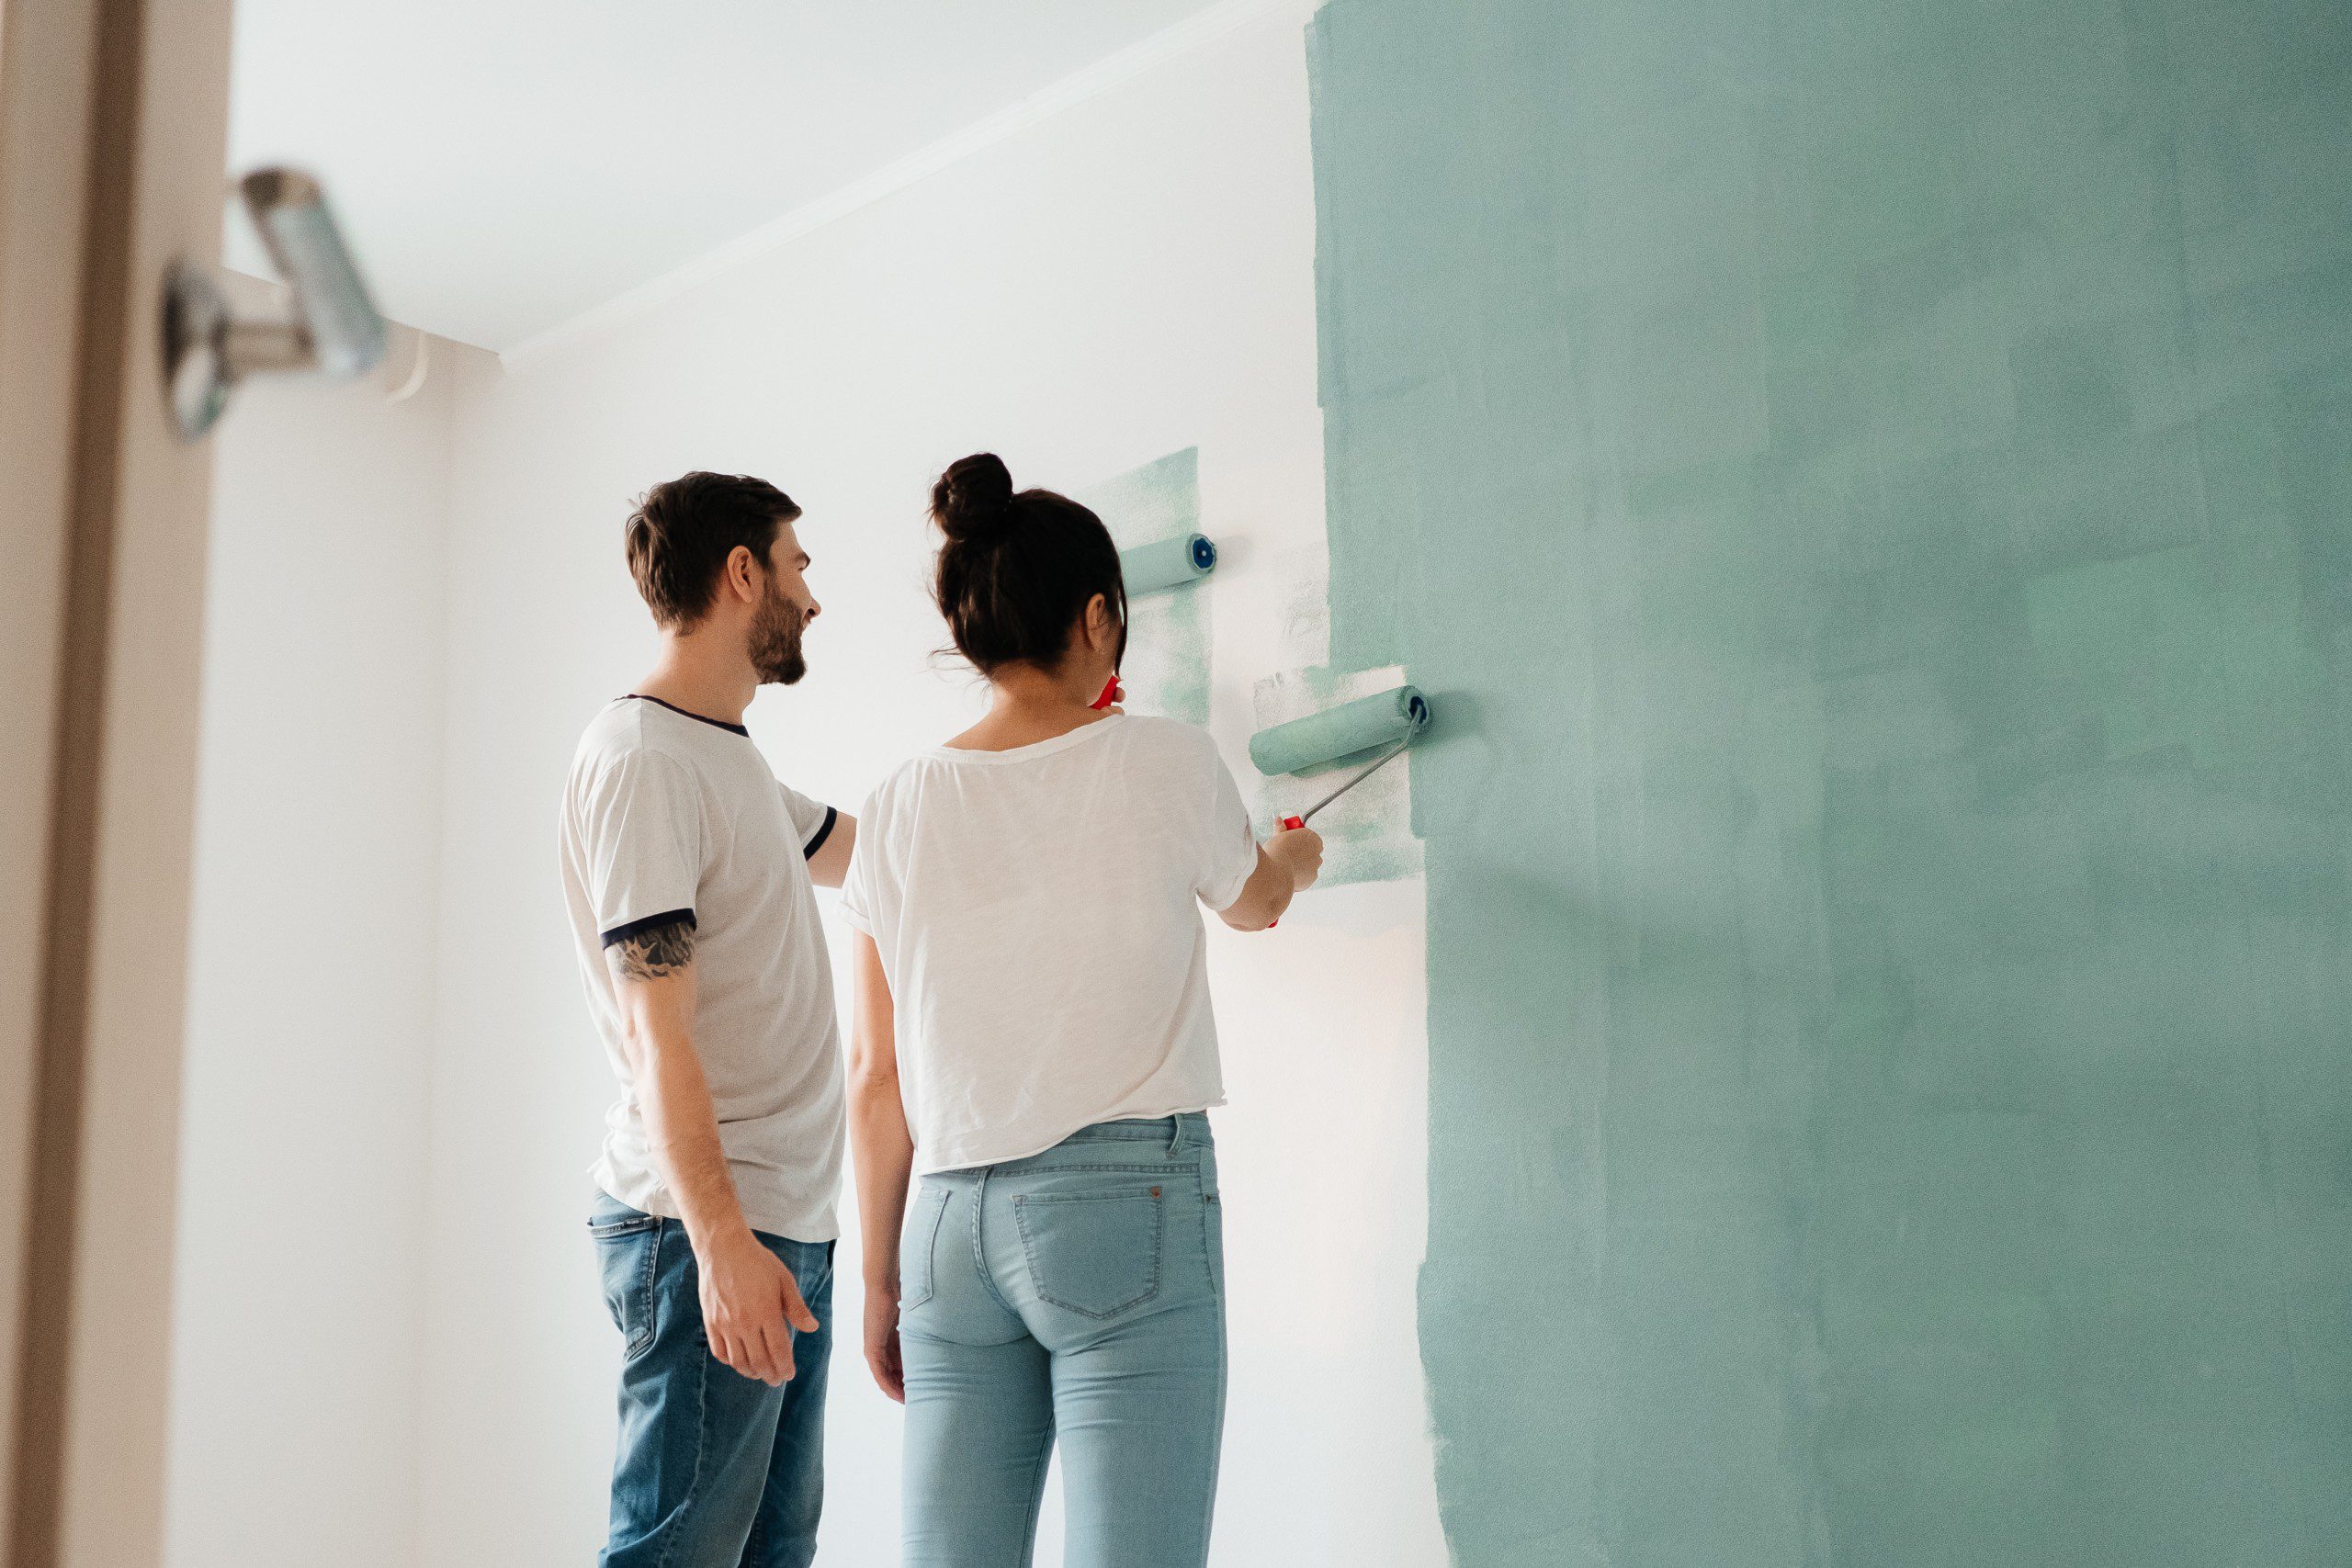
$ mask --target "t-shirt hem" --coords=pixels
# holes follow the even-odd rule
[[[599,941],[602,947],[608,948],[650,930],[672,924],[682,924],[691,930],[698,927],[695,913],[691,907],[683,907],[627,920],[600,932]]]
[[[743,1205],[744,1221],[753,1231],[806,1245],[820,1246],[838,1241],[842,1234],[836,1215],[812,1221],[752,1205]],[[656,1185],[638,1192],[634,1183],[618,1180],[611,1168],[601,1164],[591,1172],[599,1192],[643,1213],[680,1222],[684,1218],[663,1188]]]
[[[803,843],[804,859],[812,859],[823,847],[837,825],[839,814],[837,807],[827,804],[822,822]]]
[[[960,1157],[950,1163],[928,1163],[918,1147],[915,1176],[929,1176],[1003,1164],[1034,1156],[1054,1148],[1081,1129],[1109,1121],[1152,1120],[1206,1111],[1223,1107],[1227,1101],[1222,1095],[1204,1102],[1195,1101],[1159,1110],[1116,1109],[1073,1122],[1042,1142],[1019,1147],[1016,1152],[986,1153],[978,1157]]]

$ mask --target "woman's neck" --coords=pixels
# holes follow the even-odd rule
[[[1083,690],[1085,681],[1023,665],[1004,668],[990,678],[991,696],[989,712],[975,725],[945,743],[953,750],[1005,750],[1049,739],[1112,716],[1111,711],[1091,706],[1098,692]]]

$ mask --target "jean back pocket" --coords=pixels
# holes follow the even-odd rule
[[[945,1187],[926,1182],[919,1187],[900,1237],[900,1312],[922,1306],[936,1293],[936,1242],[949,1194]]]
[[[1149,1302],[1160,1290],[1164,1206],[1159,1185],[1080,1192],[1026,1194],[1014,1198],[1014,1210],[1033,1287],[1041,1300],[1091,1318],[1106,1318]]]

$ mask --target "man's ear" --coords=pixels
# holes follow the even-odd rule
[[[755,603],[759,597],[757,573],[758,563],[749,547],[739,545],[730,549],[722,573],[727,585],[747,603]]]

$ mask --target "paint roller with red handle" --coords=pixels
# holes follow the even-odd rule
[[[1287,831],[1304,829],[1310,818],[1404,752],[1430,721],[1430,707],[1418,689],[1408,684],[1258,732],[1250,740],[1250,756],[1261,772],[1271,776],[1291,773],[1384,748],[1381,756],[1300,813],[1281,818],[1279,826]]]

